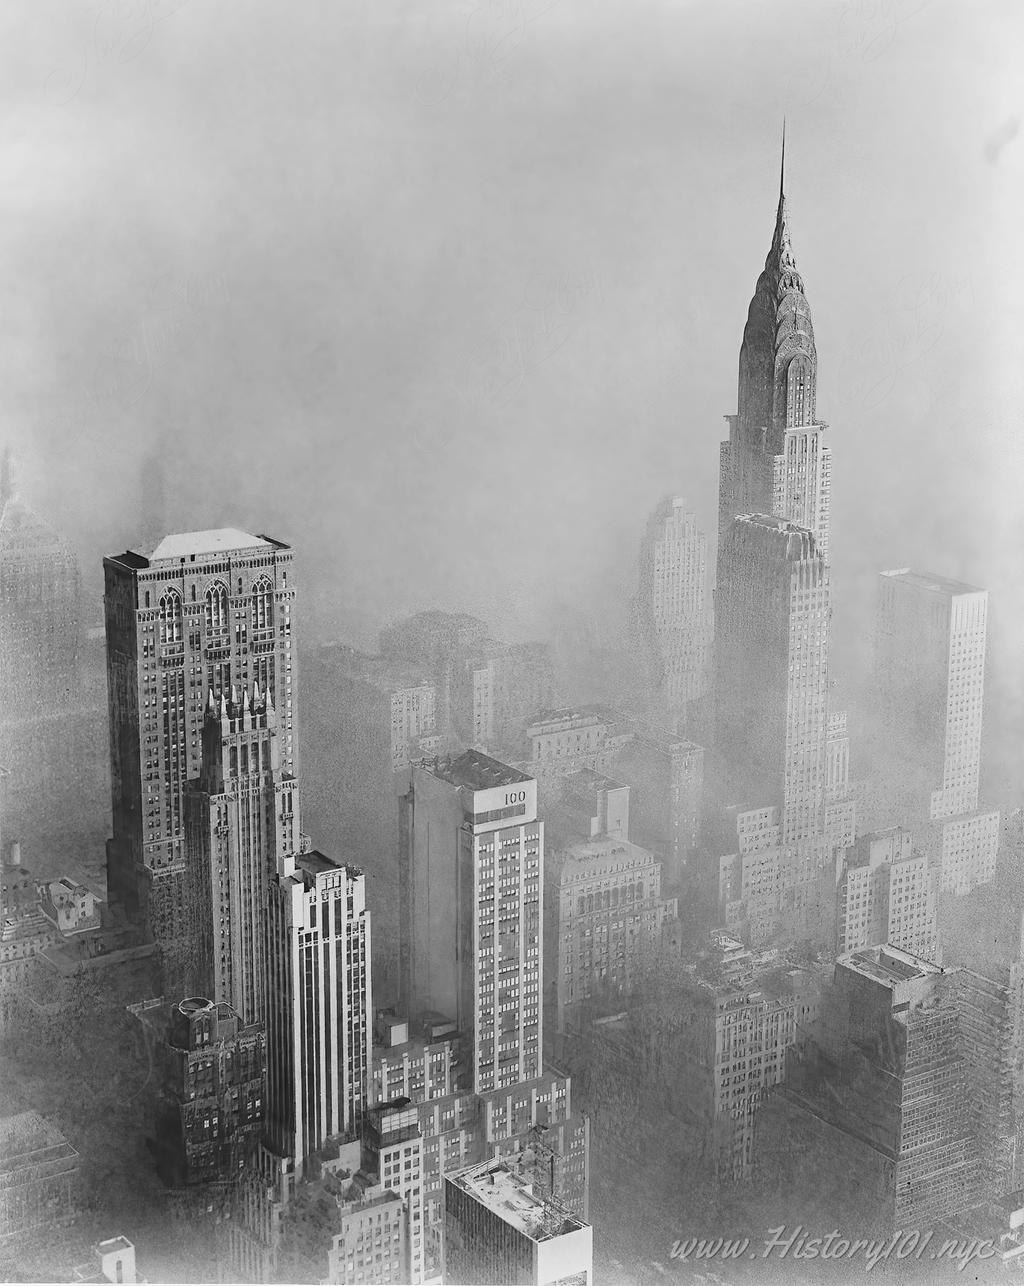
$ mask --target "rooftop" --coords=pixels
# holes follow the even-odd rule
[[[979,587],[932,573],[919,572],[908,568],[881,571],[883,576],[928,592],[944,596],[981,593],[986,592]]]
[[[287,545],[265,536],[254,535],[236,528],[217,529],[166,535],[151,549],[126,550],[124,554],[113,556],[112,561],[134,568],[144,567],[154,562],[192,559],[229,553],[265,549],[288,549]]]
[[[463,1190],[514,1228],[538,1243],[588,1226],[553,1202],[534,1195],[529,1182],[509,1169],[505,1162],[493,1159],[448,1177],[449,1181]]]
[[[579,867],[585,867],[595,873],[623,864],[646,867],[655,863],[654,855],[648,850],[632,842],[615,837],[604,836],[575,842],[565,848],[565,862],[562,872],[562,881],[580,875]]]
[[[839,957],[836,963],[853,972],[881,983],[891,989],[908,980],[940,975],[945,971],[939,966],[891,945],[867,948]]]
[[[56,1127],[33,1110],[0,1119],[0,1186],[6,1187],[19,1181],[18,1176],[34,1164],[44,1161],[49,1162],[61,1160],[72,1164],[79,1156]]]
[[[315,876],[330,872],[346,870],[353,876],[360,876],[362,871],[341,859],[328,856],[318,850],[312,850],[306,853],[297,854],[295,858],[296,867]]]
[[[469,749],[455,759],[438,760],[432,767],[435,775],[457,786],[465,786],[475,790],[481,790],[533,781],[532,777],[479,751]]]

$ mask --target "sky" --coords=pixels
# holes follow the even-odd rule
[[[1014,685],[1024,626],[1020,553],[1022,268],[1021,7],[1015,0],[787,0],[698,4],[677,0],[303,0],[123,0],[99,4],[9,0],[0,10],[1,438],[16,448],[24,497],[80,547],[94,618],[100,619],[101,556],[137,543],[154,516],[173,531],[235,525],[291,542],[301,562],[308,633],[369,646],[385,622],[426,606],[470,610],[508,638],[543,637],[565,620],[589,620],[599,635],[632,592],[645,517],[665,493],[684,494],[714,541],[719,443],[735,405],[738,349],[749,299],[772,237],[783,117],[787,119],[787,190],[794,249],[812,307],[819,360],[818,413],[832,426],[836,666],[865,664],[877,568],[915,565],[992,589],[994,669]],[[163,460],[165,512],[147,514],[141,480]]]

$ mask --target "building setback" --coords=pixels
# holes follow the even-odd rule
[[[109,898],[143,921],[163,948],[171,982],[185,967],[190,945],[185,853],[185,796],[187,783],[201,776],[202,732],[210,692],[217,698],[257,688],[271,697],[277,714],[282,770],[296,772],[297,742],[293,689],[295,674],[292,621],[295,587],[291,550],[279,541],[229,528],[164,537],[155,547],[104,559],[113,826],[107,860]]]
[[[837,890],[837,955],[844,955],[864,948],[888,944],[926,960],[939,963],[938,924],[938,873],[926,854],[914,851],[911,834],[896,827],[862,836],[848,850],[840,866]]]

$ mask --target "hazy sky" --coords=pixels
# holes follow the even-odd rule
[[[20,450],[25,495],[80,542],[92,589],[99,593],[99,557],[136,541],[143,520],[138,481],[146,458],[165,457],[168,527],[243,526],[291,541],[302,556],[308,613],[319,628],[366,644],[386,618],[433,604],[476,611],[510,636],[530,636],[567,611],[600,612],[629,591],[646,514],[667,491],[684,493],[713,533],[722,415],[735,410],[737,355],[747,305],[772,235],[782,115],[788,115],[788,182],[794,247],[813,310],[819,357],[819,412],[834,428],[834,565],[846,656],[873,567],[915,564],[989,585],[1002,619],[1023,622],[1021,489],[1022,177],[1020,0],[885,0],[694,4],[682,0],[308,1],[136,0],[94,5],[27,0],[0,8],[4,433]]]

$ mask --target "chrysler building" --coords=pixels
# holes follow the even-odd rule
[[[830,516],[830,454],[826,425],[816,419],[816,352],[810,308],[791,245],[784,185],[785,142],[784,137],[779,199],[772,243],[749,308],[740,351],[737,414],[728,416],[729,436],[720,449],[719,542],[721,548],[732,520],[741,514],[760,513],[779,517],[813,532],[818,552],[828,561]]]

